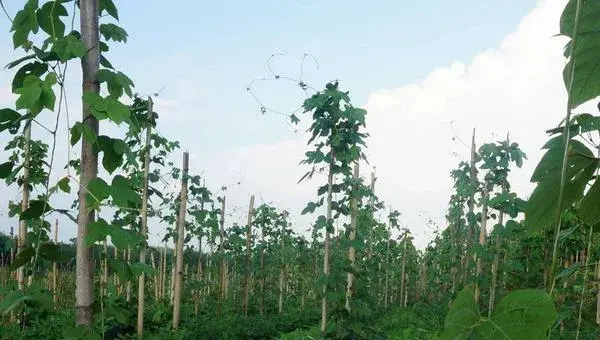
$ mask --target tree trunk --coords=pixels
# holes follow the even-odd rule
[[[244,294],[243,307],[244,315],[248,317],[248,307],[250,288],[250,275],[251,257],[252,235],[252,217],[254,206],[254,195],[251,195],[248,213],[247,220],[246,248],[246,265],[244,279]]]
[[[358,201],[355,196],[351,201],[350,232],[349,236],[350,244],[348,252],[348,256],[350,264],[352,271],[348,272],[347,275],[346,300],[345,305],[346,310],[349,312],[351,311],[351,300],[353,292],[354,271],[355,267],[356,255],[356,251],[352,243],[355,241],[356,235],[357,221],[358,205]],[[358,182],[359,176],[359,162],[357,161],[354,168],[354,180]],[[358,189],[357,184],[352,189],[356,191]]]
[[[150,169],[150,159],[151,139],[152,131],[150,122],[153,116],[153,103],[151,97],[148,97],[147,118],[145,147],[144,154],[144,170],[143,185],[142,200],[141,223],[141,232],[143,237],[147,239],[148,200],[149,175]],[[138,280],[138,300],[137,323],[137,333],[139,338],[142,338],[144,325],[145,273],[141,273]],[[144,246],[140,250],[140,263],[145,264],[146,258],[146,250]]]
[[[96,153],[93,149],[93,143],[89,143],[85,138],[81,139],[82,144],[80,164],[81,170],[80,174],[78,198],[79,202],[77,237],[76,268],[76,324],[91,327],[93,323],[93,310],[92,305],[94,301],[93,278],[94,273],[91,252],[86,242],[88,224],[95,220],[95,212],[88,207],[87,196],[87,188],[90,181],[97,177],[98,158]],[[80,4],[80,23],[81,37],[86,53],[82,59],[82,83],[83,93],[90,92],[99,93],[99,84],[97,78],[97,74],[99,67],[100,52],[99,45],[99,28],[98,24],[99,12],[98,0],[82,0]],[[90,106],[83,100],[82,107],[82,123],[96,136],[99,132],[99,125],[97,119],[92,115]]]
[[[327,226],[325,231],[324,246],[323,272],[325,277],[325,281],[328,281],[330,270],[330,239],[329,226],[332,222],[332,196],[333,174],[333,168],[335,161],[335,156],[332,149],[331,154],[331,162],[329,166],[328,181],[327,206]],[[326,295],[327,291],[327,284],[325,283],[322,287],[322,291],[321,322],[321,333],[324,334],[326,330],[327,318],[327,299]]]
[[[178,331],[180,319],[181,299],[183,272],[183,249],[185,237],[185,219],[187,202],[189,158],[188,152],[184,152],[183,157],[183,163],[180,198],[180,203],[178,217],[177,235],[178,239],[176,251],[177,255],[176,264],[176,274],[174,288],[173,319],[173,329]]]

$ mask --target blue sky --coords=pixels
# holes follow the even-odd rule
[[[277,73],[297,78],[303,53],[310,53],[318,60],[318,70],[309,60],[304,64],[304,80],[319,89],[329,80],[340,79],[344,88],[350,90],[354,104],[368,107],[367,127],[372,135],[368,152],[373,165],[377,166],[378,184],[377,191],[385,201],[403,213],[401,220],[418,236],[418,246],[424,246],[432,237],[431,230],[424,231],[425,220],[430,217],[442,226],[451,188],[449,171],[469,153],[453,137],[449,122],[455,122],[456,134],[467,141],[472,127],[478,128],[478,143],[491,141],[509,131],[523,146],[530,159],[522,170],[515,171],[515,189],[526,198],[532,190],[528,180],[544,140],[544,129],[557,123],[562,112],[564,89],[561,82],[562,42],[552,37],[558,30],[558,17],[566,0],[426,1],[241,1],[219,2],[183,1],[122,1],[114,1],[119,8],[121,25],[130,33],[127,45],[112,44],[108,57],[116,68],[128,74],[135,81],[137,93],[149,94],[163,88],[156,102],[160,117],[159,132],[178,141],[191,152],[193,170],[206,176],[207,184],[213,189],[240,180],[243,184],[230,191],[228,198],[231,221],[243,222],[249,195],[255,193],[258,201],[271,201],[290,211],[299,230],[305,230],[313,218],[298,216],[305,202],[313,198],[318,183],[295,185],[305,170],[297,165],[305,150],[303,133],[294,133],[283,117],[273,114],[261,115],[258,104],[247,94],[246,87],[252,79],[269,76],[266,60],[274,53],[284,53],[271,63]],[[297,108],[304,96],[293,84],[280,81],[259,83],[255,89],[260,98],[271,107],[287,112]],[[72,119],[79,115],[79,65],[73,64],[69,78],[69,101]],[[0,18],[0,44],[6,49],[0,56],[2,66],[14,58],[8,20]],[[5,70],[0,73],[0,105],[12,106],[6,91],[13,74]],[[6,196],[0,202],[0,231],[6,231],[8,221],[2,217]],[[4,0],[9,12],[14,15],[21,0]],[[161,235],[163,226],[156,224],[150,226],[155,241]],[[61,232],[61,240],[73,237],[72,228]],[[59,152],[67,140],[59,140]],[[363,173],[366,178],[370,169],[367,165]]]
[[[473,0],[449,1],[292,1],[280,0],[275,1],[170,1],[168,6],[145,0],[143,8],[138,1],[120,1],[121,23],[130,33],[130,40],[126,45],[114,47],[111,60],[135,79],[141,94],[165,86],[161,95],[167,99],[179,101],[187,121],[196,125],[209,147],[226,148],[260,142],[274,142],[290,132],[283,124],[267,124],[259,117],[257,104],[247,95],[245,88],[250,80],[268,75],[265,62],[272,53],[286,53],[275,61],[281,73],[294,75],[298,73],[300,57],[307,51],[317,58],[320,67],[317,73],[311,63],[306,64],[307,81],[319,88],[327,81],[340,78],[344,87],[350,90],[356,104],[365,104],[369,92],[419,81],[433,68],[457,60],[466,60],[478,52],[495,46],[536,3],[532,0],[480,1]],[[301,99],[297,92],[286,91],[283,100],[264,95],[268,103],[288,103],[278,106],[283,110],[296,107]],[[277,90],[277,84],[264,84],[265,93]]]

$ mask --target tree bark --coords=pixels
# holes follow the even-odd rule
[[[93,263],[90,249],[86,243],[87,231],[87,225],[95,220],[95,213],[87,204],[87,188],[90,181],[97,177],[98,158],[93,149],[93,144],[82,138],[82,144],[80,164],[81,169],[78,194],[79,206],[77,236],[76,267],[76,324],[91,327],[93,323],[93,312],[92,305],[94,300],[93,281]],[[82,83],[83,93],[90,92],[99,93],[99,84],[97,78],[99,67],[100,52],[99,45],[99,28],[98,24],[99,14],[99,0],[81,0],[80,5],[80,20],[81,38],[87,52],[82,59]],[[98,135],[99,127],[97,119],[92,115],[90,106],[83,100],[82,105],[82,122],[94,135]]]
[[[476,154],[475,131],[475,127],[473,130],[470,157],[470,167],[469,176],[471,188],[472,191],[468,201],[468,205],[467,226],[468,229],[467,234],[466,247],[464,255],[463,278],[463,285],[470,274],[470,253],[472,246],[474,238],[474,225],[469,222],[469,216],[474,213],[475,197],[475,186],[477,181],[476,162]]]

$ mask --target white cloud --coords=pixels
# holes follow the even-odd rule
[[[433,217],[442,225],[452,187],[449,172],[461,161],[468,158],[468,149],[457,140],[453,141],[452,121],[458,137],[468,143],[472,128],[477,128],[477,144],[503,139],[509,131],[512,140],[518,142],[529,157],[523,169],[515,170],[510,177],[515,190],[525,197],[530,194],[532,187],[528,179],[541,155],[540,148],[547,138],[544,131],[558,123],[564,114],[566,95],[562,81],[564,38],[554,36],[558,31],[559,17],[565,4],[565,0],[541,0],[531,13],[524,18],[513,33],[506,36],[498,47],[478,54],[469,63],[457,62],[434,70],[419,83],[381,90],[371,94],[365,106],[368,110],[368,129],[372,136],[368,140],[370,162],[377,167],[377,194],[394,208],[402,211],[404,223],[413,231],[418,246],[424,247],[431,238],[431,229],[425,225],[426,217]],[[292,140],[270,145],[253,146],[221,156],[207,171],[208,178],[234,178],[238,173],[245,175],[243,192],[260,192],[267,200],[272,199],[298,212],[306,201],[314,197],[314,188],[294,184],[304,170],[297,165],[305,149],[304,143]],[[296,221],[304,228],[308,220],[303,218]],[[241,205],[246,204],[245,199],[236,201]]]

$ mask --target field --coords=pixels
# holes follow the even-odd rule
[[[0,110],[0,137],[7,141],[0,156],[0,176],[11,199],[4,219],[17,227],[0,235],[0,339],[9,339],[435,339],[599,339],[600,328],[600,114],[575,111],[600,96],[600,3],[582,0],[569,0],[559,22],[561,35],[567,39],[564,68],[546,71],[563,74],[568,104],[557,127],[530,127],[547,130],[547,143],[531,177],[535,189],[526,196],[513,191],[510,174],[529,161],[519,142],[509,135],[495,140],[478,140],[475,129],[467,141],[470,157],[460,159],[449,173],[453,186],[444,221],[425,248],[417,246],[411,227],[401,223],[402,207],[391,207],[380,194],[377,175],[368,165],[369,113],[354,104],[342,81],[329,81],[323,86],[275,73],[268,62],[273,81],[290,85],[306,94],[298,110],[288,114],[277,111],[255,93],[252,81],[246,90],[264,115],[283,116],[292,127],[307,128],[304,160],[298,165],[305,174],[297,181],[318,186],[312,198],[301,209],[301,215],[311,219],[311,225],[299,225],[291,216],[291,207],[282,207],[250,191],[241,222],[233,220],[230,189],[238,184],[208,187],[204,173],[195,173],[188,146],[160,133],[161,122],[170,117],[154,108],[161,95],[139,96],[132,80],[109,61],[111,46],[127,43],[128,33],[119,24],[119,11],[113,0],[28,0],[13,14],[5,9],[14,49],[20,56],[1,71],[11,75],[10,90],[15,100]],[[82,112],[66,130],[57,128],[64,114],[68,117],[66,79],[76,67],[83,95],[75,100]],[[148,225],[160,225],[160,242],[151,241]],[[65,140],[68,155],[65,161],[56,142]],[[69,230],[70,240],[59,239],[59,230]],[[306,53],[301,61],[301,68],[311,56]],[[280,188],[293,195],[294,188]]]

